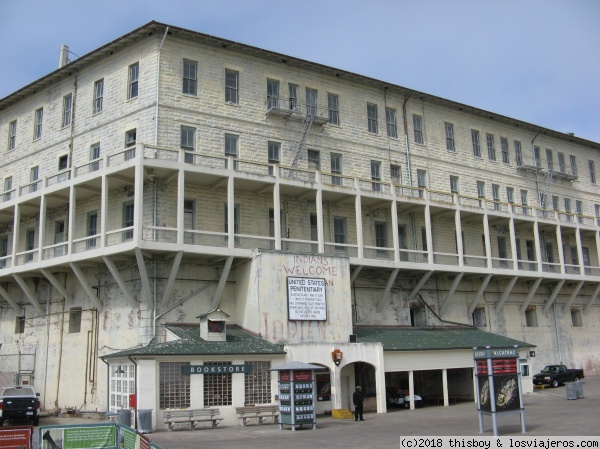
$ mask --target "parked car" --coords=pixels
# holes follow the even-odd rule
[[[36,394],[32,386],[5,386],[0,393],[0,426],[2,426],[5,420],[16,421],[21,421],[25,420],[30,421],[35,425],[39,425],[39,417],[40,408],[39,393]]]
[[[569,369],[564,365],[549,365],[544,367],[541,372],[533,376],[533,383],[540,386],[545,385],[551,386],[555,388],[566,382],[577,381],[584,378],[584,373],[582,369]]]

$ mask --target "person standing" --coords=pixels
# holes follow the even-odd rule
[[[364,421],[363,416],[363,407],[364,397],[362,391],[362,387],[357,385],[355,391],[353,394],[353,403],[355,407],[355,421]]]

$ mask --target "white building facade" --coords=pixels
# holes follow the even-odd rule
[[[292,359],[325,367],[319,412],[348,408],[355,383],[365,384],[370,409],[384,412],[390,388],[439,397],[448,405],[449,393],[469,399],[472,392],[472,332],[480,329],[481,344],[524,344],[521,360],[526,376],[549,363],[561,363],[600,374],[599,294],[600,290],[600,192],[596,181],[600,144],[370,78],[153,21],[0,100],[0,374],[5,382],[32,383],[41,394],[45,410],[110,411],[128,405],[128,395],[137,393],[138,407],[154,409],[156,426],[161,426],[161,409],[218,406],[227,420],[235,421],[235,405],[276,402],[276,379],[265,372]],[[229,352],[219,351],[190,336],[166,325],[198,324],[197,317],[217,309],[229,315],[228,327],[239,327]],[[181,378],[181,364],[253,364],[258,384],[234,374],[224,383],[204,375]],[[323,282],[324,291],[304,301],[289,291],[293,278]],[[464,328],[455,347],[444,346],[428,334],[409,334],[414,330],[453,331]],[[406,332],[376,340],[377,330]],[[330,353],[337,349],[345,355],[337,366]],[[227,390],[225,403],[209,393]],[[423,352],[410,342],[423,337]],[[267,344],[256,351],[256,338]],[[250,401],[248,391],[262,391]],[[394,344],[403,335],[407,346]]]

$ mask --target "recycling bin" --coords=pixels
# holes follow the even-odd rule
[[[128,409],[118,409],[117,412],[117,422],[118,424],[126,426],[131,427],[132,410]]]
[[[137,430],[141,433],[152,433],[152,409],[140,409],[137,416],[138,418],[138,428]]]

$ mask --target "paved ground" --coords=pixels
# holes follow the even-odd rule
[[[342,420],[318,416],[316,430],[305,428],[292,432],[287,425],[284,430],[279,430],[279,425],[220,426],[215,429],[159,431],[147,435],[164,449],[195,449],[221,447],[229,449],[241,449],[310,448],[318,445],[330,448],[349,448],[372,449],[399,447],[399,436],[493,436],[491,417],[484,416],[485,433],[480,435],[476,406],[472,403],[462,403],[448,407],[434,406],[425,407],[413,411],[402,409],[393,410],[386,414],[369,413],[365,415],[365,423],[352,420]],[[498,431],[501,436],[517,435],[530,436],[600,436],[600,375],[584,379],[584,398],[576,400],[566,400],[566,388],[538,390],[525,396],[525,416],[527,435],[522,435],[519,415],[498,415]],[[81,418],[42,418],[42,425],[91,422]]]

